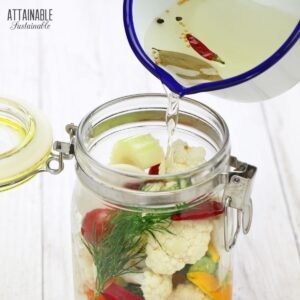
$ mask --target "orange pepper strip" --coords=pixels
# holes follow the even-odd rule
[[[220,288],[220,286],[217,278],[214,276],[204,272],[189,272],[187,275],[188,280],[190,281],[202,290],[205,294],[214,299],[213,296]]]
[[[228,282],[228,284],[219,290],[215,293],[213,293],[213,299],[216,300],[231,300],[232,298],[232,284],[229,284]]]
[[[94,291],[90,289],[86,291],[86,294],[88,298],[88,300],[94,300]],[[103,295],[99,295],[97,299],[98,300],[105,300],[104,296]]]

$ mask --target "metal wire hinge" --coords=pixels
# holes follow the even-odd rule
[[[224,230],[225,250],[230,251],[236,243],[239,234],[242,228],[244,234],[248,234],[251,227],[253,214],[253,208],[251,196],[254,178],[257,170],[255,166],[250,165],[240,161],[235,157],[230,157],[230,165],[232,169],[227,176],[227,182],[223,198],[225,207]],[[236,212],[236,225],[230,216]]]
[[[77,128],[78,127],[73,124],[69,124],[66,126],[66,130],[70,137],[70,143],[57,141],[53,143],[53,151],[49,157],[46,164],[46,168],[43,170],[40,171],[42,172],[47,172],[54,175],[60,174],[63,171],[64,167],[64,160],[69,160],[73,158],[75,153],[74,151],[75,139]]]

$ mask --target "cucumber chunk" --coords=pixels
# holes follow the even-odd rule
[[[151,134],[144,134],[146,135],[141,135],[129,137],[118,141],[113,147],[112,151],[111,160],[111,164],[127,164],[135,166],[142,169],[146,169],[152,166],[160,163],[164,159],[164,155],[162,147],[160,145],[158,140],[154,138]]]

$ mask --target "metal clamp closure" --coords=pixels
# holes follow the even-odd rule
[[[242,227],[244,235],[248,233],[251,227],[253,214],[253,209],[251,195],[254,179],[257,169],[256,167],[240,161],[235,157],[230,157],[230,165],[233,169],[228,174],[228,180],[225,189],[223,198],[225,207],[224,230],[225,250],[230,251],[236,243],[238,235]],[[235,223],[233,216],[236,212],[236,221]]]
[[[53,150],[56,152],[51,154],[47,161],[46,166],[45,172],[48,172],[54,175],[56,175],[62,172],[64,168],[64,160],[71,160],[74,156],[75,152],[74,151],[74,145],[77,128],[78,127],[73,124],[69,124],[66,126],[66,130],[70,137],[70,143],[57,141],[53,143]],[[56,162],[56,165],[54,166],[53,162]]]

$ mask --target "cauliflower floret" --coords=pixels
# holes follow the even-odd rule
[[[193,264],[205,255],[207,251],[211,232],[213,228],[211,221],[207,220],[192,221],[180,221],[172,222],[169,228],[170,233],[168,232],[158,232],[155,234],[156,240],[149,234],[146,249],[147,257],[145,263],[155,273],[167,275],[171,275],[180,270],[187,264]]]
[[[159,275],[154,273],[150,271],[145,271],[144,274],[144,280],[141,286],[145,300],[166,300],[172,292],[172,278],[171,276]]]
[[[201,291],[199,288],[192,284],[181,284],[177,286],[177,287],[172,293],[169,297],[168,300],[204,300],[207,298],[206,297]]]
[[[172,148],[173,154],[173,158],[176,163],[194,166],[205,161],[205,149],[202,147],[191,147],[185,142],[181,140],[178,140],[173,143]]]
[[[171,150],[171,154],[172,160],[168,161],[162,161],[160,168],[160,174],[169,173],[177,173],[182,172],[197,166],[205,162],[205,158],[206,152],[203,147],[191,147],[185,142],[181,140],[176,140],[172,145]]]

